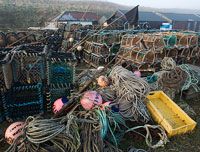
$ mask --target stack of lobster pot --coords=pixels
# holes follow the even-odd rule
[[[47,78],[46,93],[47,111],[50,112],[52,111],[53,102],[60,98],[68,98],[66,97],[70,96],[70,92],[74,85],[75,79],[75,69],[76,59],[74,53],[56,53],[52,52],[50,56],[48,58],[46,62],[46,70]]]
[[[38,45],[40,46],[24,45],[22,46],[13,48],[11,51],[11,69],[13,69],[8,72],[9,76],[12,72],[14,85],[13,86],[8,88],[2,92],[2,100],[4,108],[5,114],[7,120],[18,120],[23,119],[29,116],[43,112],[44,112],[43,97],[42,83],[45,79],[45,58],[47,51],[48,50],[46,46]]]
[[[127,34],[122,37],[120,52],[118,58],[116,59],[116,63],[120,64],[124,67],[131,70],[138,70],[144,73],[145,72],[154,72],[154,70],[152,67],[155,61],[155,51],[154,51],[151,49],[156,47],[152,45],[151,46],[152,48],[146,46],[146,42],[142,39],[145,37],[141,34]]]
[[[103,66],[111,61],[116,54],[119,50],[120,46],[120,33],[110,32],[105,32],[104,30],[104,32],[97,34],[96,34],[89,39],[89,40],[85,42],[84,47],[83,56],[83,60],[87,63],[96,68],[99,66]]]
[[[3,103],[2,96],[3,92],[7,91],[6,90],[11,88],[12,87],[13,79],[12,70],[10,62],[10,53],[9,51],[11,50],[2,48],[0,50],[0,122],[2,122],[5,118],[5,114],[3,106],[4,105]]]

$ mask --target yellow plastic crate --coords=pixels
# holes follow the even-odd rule
[[[154,120],[159,124],[167,131],[168,135],[168,137],[170,137],[174,135],[185,133],[191,131],[196,127],[197,123],[190,118],[180,107],[176,104],[162,91],[157,91],[153,92],[150,92],[148,96],[146,97],[151,101],[147,102],[147,106]]]

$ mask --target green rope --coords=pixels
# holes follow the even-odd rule
[[[188,64],[184,64],[180,65],[180,68],[188,74],[186,75],[188,75],[186,80],[182,88],[182,91],[189,89],[191,86],[195,89],[196,92],[199,92],[200,90],[199,86],[198,88],[199,79],[198,72],[197,72],[191,68]]]

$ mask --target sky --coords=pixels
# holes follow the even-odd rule
[[[107,0],[109,1],[120,4],[128,6],[134,6],[138,5],[147,7],[158,8],[179,8],[196,9],[200,9],[200,0]]]

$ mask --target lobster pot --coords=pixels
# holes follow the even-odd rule
[[[177,33],[176,35],[177,39],[176,43],[176,47],[181,48],[189,47],[188,40],[188,35],[186,34],[181,33]]]
[[[65,27],[65,31],[68,31],[73,32],[77,30],[78,30],[78,29],[80,25],[76,24],[67,24]]]
[[[190,57],[193,58],[198,58],[200,55],[200,48],[197,46],[198,47],[190,48],[191,52]]]
[[[124,47],[140,47],[141,44],[140,43],[142,39],[142,36],[140,35],[124,35],[122,38],[121,42],[121,46]]]
[[[18,86],[16,86],[9,90],[5,91],[2,92],[2,100],[6,118],[9,122],[9,120],[14,120],[14,121],[27,118],[29,116],[30,116],[44,112],[43,103],[42,89],[42,85],[43,84],[39,83],[36,85]]]
[[[82,40],[87,34],[87,32],[85,31],[75,31],[75,39],[78,40]]]
[[[194,47],[198,46],[198,36],[193,34],[189,34],[191,35],[188,35],[188,43],[189,47]]]
[[[12,87],[13,81],[13,74],[12,67],[10,63],[10,53],[5,52],[3,53],[0,52],[0,89],[10,89]]]
[[[85,62],[89,64],[91,61],[91,53],[89,53],[85,51],[83,51],[83,58],[84,62]]]
[[[6,36],[3,32],[0,32],[0,47],[5,47],[7,45]]]
[[[60,85],[73,84],[75,81],[75,69],[76,59],[74,53],[52,53],[50,58],[47,61],[47,85]]]
[[[155,51],[159,51],[158,52],[164,48],[165,47],[165,43],[164,38],[160,35],[150,35],[144,34],[143,37],[144,43],[147,49]]]
[[[38,45],[40,46],[24,46],[17,51],[14,55],[14,58],[12,62],[13,72],[15,84],[16,83],[20,85],[25,85],[41,83],[45,78],[45,58],[48,52],[47,50],[47,46],[42,46]]]
[[[163,38],[165,43],[165,47],[168,48],[174,48],[176,44],[177,39],[175,35],[164,35],[162,36]]]
[[[1,90],[0,92],[0,123],[3,122],[5,117],[4,116],[3,104],[1,96]]]
[[[155,57],[156,59],[155,58],[156,62],[161,62],[164,58],[166,55],[166,49],[164,49],[159,52],[155,52]]]
[[[90,65],[96,68],[100,66],[104,66],[106,63],[106,59],[103,57],[98,55],[92,54],[91,55],[91,60]]]
[[[70,38],[74,38],[74,32],[64,32],[64,39],[66,40]]]
[[[190,49],[188,48],[183,48],[185,49],[180,49],[178,52],[178,57],[181,58],[189,58],[191,54],[190,51]]]
[[[92,53],[93,49],[93,42],[86,41],[84,45],[84,50],[88,52],[88,53]]]
[[[173,57],[171,58],[176,59],[178,55],[178,49],[174,48],[172,49],[168,49],[164,50],[166,51],[166,57]]]
[[[66,85],[49,85],[51,86],[47,87],[46,94],[46,104],[47,112],[52,112],[53,103],[58,99],[61,98],[68,98],[70,95],[72,88],[72,86]]]
[[[102,38],[100,42],[98,43],[104,43],[108,45],[112,45],[115,41],[116,43],[115,39],[116,40],[115,34],[113,33],[107,33],[105,34],[104,34],[100,37]]]
[[[93,43],[92,48],[92,52],[97,55],[104,56],[106,56],[110,54],[109,49],[110,48],[108,48],[102,43]]]

